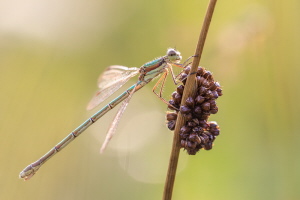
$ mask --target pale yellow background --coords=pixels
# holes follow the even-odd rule
[[[208,1],[140,1],[136,0],[124,1],[45,0],[41,1],[0,0],[0,189],[0,199],[6,200],[39,199],[47,200],[58,199],[68,200],[97,199],[131,199],[146,200],[161,199],[171,146],[172,134],[164,125],[166,106],[151,93],[153,82],[135,94],[122,120],[115,137],[104,154],[100,155],[99,150],[115,111],[101,119],[68,147],[52,159],[28,182],[18,179],[19,171],[45,153],[98,109],[89,112],[85,110],[86,105],[96,90],[96,81],[100,73],[108,66],[114,64],[138,67],[144,63],[165,54],[167,47],[177,47],[185,59],[193,54]],[[212,151],[202,151],[195,156],[188,156],[185,152],[181,153],[179,167],[174,190],[174,200],[193,199],[247,200],[258,199],[267,200],[300,200],[299,119],[299,90],[300,4],[298,0],[284,1],[236,1],[218,1],[200,64],[213,72],[215,79],[223,85],[224,95],[218,101],[219,113],[210,118],[219,122],[221,132]],[[169,95],[175,88],[170,81],[164,89]]]

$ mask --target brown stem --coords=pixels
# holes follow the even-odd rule
[[[202,27],[196,48],[195,54],[189,75],[188,75],[183,94],[182,98],[181,105],[185,105],[185,101],[189,96],[193,96],[193,93],[195,93],[196,84],[195,80],[197,69],[199,65],[201,56],[209,27],[214,10],[217,0],[210,0]],[[179,157],[180,149],[180,143],[179,132],[181,127],[185,124],[185,120],[179,111],[174,132],[172,149],[169,162],[169,166],[166,179],[163,197],[163,200],[171,200],[177,167]]]

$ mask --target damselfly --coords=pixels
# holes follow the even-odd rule
[[[168,104],[168,102],[162,98],[162,86],[157,94],[155,90],[160,84],[163,85],[169,72],[171,72],[173,80],[176,84],[176,78],[173,73],[172,66],[183,67],[179,63],[182,58],[179,52],[174,49],[168,49],[166,55],[158,58],[143,65],[139,68],[127,68],[129,67],[115,65],[110,67],[99,77],[98,82],[99,91],[95,95],[90,102],[87,107],[88,110],[92,109],[110,96],[122,86],[132,77],[139,74],[138,82],[130,87],[124,92],[101,109],[73,131],[66,137],[43,156],[39,159],[26,167],[20,174],[19,177],[28,180],[35,174],[42,165],[54,155],[61,150],[82,133],[86,129],[118,104],[123,101],[123,102],[116,115],[109,129],[104,142],[101,148],[101,153],[103,151],[114,134],[121,117],[125,110],[133,94],[159,75],[162,75],[155,85],[152,91],[163,101]]]

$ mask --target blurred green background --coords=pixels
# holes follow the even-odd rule
[[[96,82],[99,75],[108,65],[117,64],[137,67],[165,53],[168,47],[175,47],[181,51],[184,59],[193,55],[208,1],[137,1],[120,1],[46,0],[40,1],[0,0],[0,137],[0,199],[51,199],[141,199],[146,200],[161,199],[171,146],[172,134],[165,126],[165,116],[166,106],[151,92],[154,82],[136,93],[126,111],[115,136],[104,154],[99,155],[99,150],[115,111],[102,118],[62,152],[49,161],[32,179],[26,182],[18,179],[19,171],[40,157],[96,111],[85,111],[87,103],[97,89]],[[299,117],[299,68],[300,26],[299,1],[240,1],[218,1],[200,64],[211,71],[223,87],[224,95],[218,101],[219,113],[209,119],[217,121],[222,129],[212,151],[201,151],[194,157],[181,152],[173,196],[173,200],[192,199],[248,199],[293,200],[300,199],[300,172],[298,123]],[[164,91],[170,94],[175,88],[170,81]]]

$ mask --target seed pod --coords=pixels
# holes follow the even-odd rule
[[[218,86],[216,83],[218,82],[211,82],[209,88],[211,90],[215,90],[219,87]]]
[[[216,106],[212,108],[209,112],[212,114],[216,114],[218,111],[218,107]]]
[[[187,74],[183,73],[181,76],[180,80],[185,84],[187,76]]]
[[[197,75],[200,76],[204,74],[205,73],[205,69],[202,67],[198,67],[197,71]]]
[[[207,124],[209,124],[209,128],[211,129],[215,129],[219,127],[218,126],[217,122],[213,121],[211,121]]]
[[[199,125],[200,123],[198,118],[194,118],[191,120],[197,124],[195,125]]]
[[[198,95],[195,100],[196,104],[202,104],[200,103],[204,102],[205,98],[203,97],[204,96]]]
[[[178,93],[176,92],[173,97],[173,95],[172,94],[173,99],[176,104],[180,104],[181,102],[182,96]]]
[[[167,121],[176,120],[177,118],[177,114],[172,112],[168,112],[170,113],[167,113],[166,117]]]
[[[206,120],[199,120],[199,124],[203,127],[203,125],[206,125],[208,128],[209,126]]]
[[[189,140],[198,144],[202,143],[201,142],[201,139],[200,138],[196,133],[193,133],[189,135]]]
[[[191,128],[187,126],[183,126],[182,128],[181,126],[180,133],[181,133],[185,134],[190,132]]]
[[[187,126],[191,127],[195,127],[197,124],[195,122],[189,121],[187,122]]]
[[[201,119],[205,120],[209,120],[208,119],[210,115],[210,113],[208,112],[203,112],[201,116]]]
[[[183,85],[179,85],[176,90],[177,90],[177,91],[181,96],[183,94],[184,86]]]
[[[211,90],[207,90],[206,93],[205,97],[208,99],[212,99],[213,98],[213,94]]]
[[[189,74],[191,68],[192,67],[188,66],[184,69],[184,73],[186,74]]]
[[[221,88],[217,88],[216,90],[218,94],[218,96],[222,96],[222,89]]]
[[[199,134],[203,132],[203,128],[201,126],[197,126],[195,127],[191,130],[195,133]]]
[[[168,105],[168,108],[172,110],[176,110],[176,107],[178,110],[179,105],[174,102],[176,101],[172,100],[169,100],[169,104],[171,105]]]
[[[201,119],[203,120],[200,120],[201,127],[206,130],[207,129],[209,128],[209,125],[207,124],[205,119]],[[206,123],[201,123],[204,121]]]
[[[185,116],[186,121],[190,121],[194,118],[193,117],[192,113],[187,113],[189,114],[183,114],[184,118]]]
[[[212,73],[210,71],[206,71],[203,76],[205,78],[209,80],[213,79],[212,78]]]
[[[207,132],[204,132],[200,137],[203,142],[203,143],[207,143],[209,140],[209,136],[205,134]],[[202,139],[201,137],[202,135]]]
[[[220,134],[220,130],[218,129],[214,129],[216,130],[210,130],[210,133],[214,136],[218,136]]]
[[[209,87],[210,83],[210,81],[206,79],[202,82],[202,85],[207,88]]]
[[[198,86],[204,85],[203,84],[203,83],[205,80],[205,78],[201,76],[197,76],[196,78]]]
[[[210,100],[208,101],[210,104],[211,108],[216,107],[216,105],[217,105],[215,100]]]
[[[196,106],[193,111],[194,111],[194,113],[198,114],[198,115],[202,113],[202,110],[200,106]]]
[[[204,144],[204,149],[206,150],[208,150],[212,149],[212,144],[213,143],[209,142]]]
[[[202,95],[206,94],[207,89],[203,86],[200,86],[200,87],[198,91],[200,95]]]
[[[216,138],[216,136],[211,134],[211,139],[210,140],[212,144]]]
[[[199,77],[197,77],[197,82],[199,86],[203,86],[207,88],[210,84],[210,83],[206,78],[202,77],[197,76]]]
[[[167,125],[168,129],[173,130],[175,129],[176,120],[172,120],[168,122]]]
[[[191,112],[191,108],[190,108],[186,106],[180,106],[180,112],[183,114],[187,114]]]
[[[192,149],[196,148],[197,144],[197,143],[191,141],[187,141],[187,147]]]
[[[205,111],[211,110],[210,109],[210,103],[208,102],[204,102],[203,104],[202,102],[201,108]]]
[[[212,91],[212,99],[217,99],[219,96],[217,91]]]
[[[188,133],[185,134],[181,133],[179,134],[181,139],[186,139],[190,136],[189,135]]]
[[[195,103],[194,98],[190,97],[189,96],[186,100],[186,105],[191,108],[193,108]]]
[[[187,149],[188,154],[190,155],[194,155],[199,151],[196,149]]]
[[[182,148],[187,148],[188,146],[187,145],[187,141],[185,140],[181,140],[180,143]]]
[[[177,93],[178,92],[174,91],[171,96],[172,96],[173,100],[174,98]]]
[[[210,142],[214,140],[214,136],[210,133],[212,132],[206,131],[205,133],[208,137]]]
[[[204,144],[205,142],[205,140],[203,136],[202,137],[202,133],[199,137],[201,141],[201,144]]]

